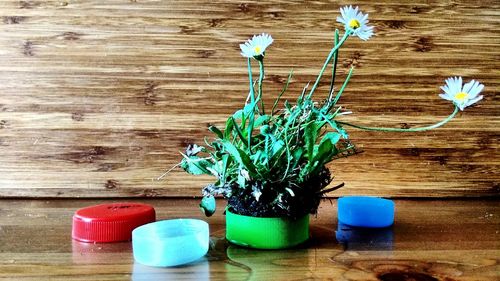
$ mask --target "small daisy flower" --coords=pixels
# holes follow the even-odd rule
[[[483,97],[482,95],[478,96],[485,86],[474,80],[471,81],[462,86],[462,77],[453,77],[445,80],[446,84],[447,85],[439,87],[445,92],[439,95],[443,99],[451,101],[463,111],[465,107],[467,107],[481,100]]]
[[[361,39],[367,41],[373,34],[373,27],[368,25],[368,14],[364,14],[358,10],[357,5],[354,9],[352,6],[346,6],[340,9],[341,16],[337,17],[337,22],[344,24],[345,30],[348,31],[348,30],[352,32],[352,35],[358,36]]]
[[[249,58],[255,57],[256,58],[260,56],[264,56],[264,53],[267,47],[272,44],[273,40],[273,39],[269,34],[263,33],[259,35],[254,35],[252,38],[247,40],[244,44],[240,44],[241,54],[243,56]]]

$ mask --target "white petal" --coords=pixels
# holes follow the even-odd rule
[[[445,94],[449,95],[449,89],[448,85],[444,85],[446,86],[441,86],[440,89],[445,92]]]
[[[469,106],[483,99],[483,95],[482,95],[480,96],[479,96],[476,98],[468,101],[465,105],[465,106]]]
[[[469,92],[473,87],[476,82],[475,80],[471,80],[471,81],[467,83],[463,86],[462,91],[466,93],[470,93]]]
[[[360,21],[363,23],[366,23],[367,22],[368,14],[364,14],[366,15],[362,16]]]
[[[470,99],[474,99],[484,88],[484,85],[483,84],[479,84],[478,86],[472,88],[469,93],[469,97]]]
[[[346,8],[347,7],[343,7],[341,8],[340,9],[340,10],[342,18],[345,18],[346,16],[345,12]]]
[[[245,42],[244,44],[240,44],[240,47],[242,56],[251,58],[262,54],[265,50],[273,41],[272,37],[269,34],[263,33],[259,35],[253,35],[253,37]],[[255,50],[256,46],[260,46],[260,52],[258,53],[257,54]]]
[[[356,16],[357,15],[359,11],[358,12],[359,8],[360,7],[356,6],[353,11],[354,16]]]
[[[454,84],[453,83],[453,78],[446,78],[448,79],[444,80],[445,86],[444,84],[444,88],[446,88],[446,91],[449,92],[450,90],[450,85]]]
[[[365,26],[361,26],[363,27],[358,28],[357,32],[357,36],[361,39],[366,41],[367,40],[373,35],[373,27]]]
[[[444,99],[449,101],[453,101],[453,99],[448,95],[443,94],[439,94],[439,98],[440,97]]]
[[[454,85],[458,88],[456,89],[455,89],[457,94],[459,92],[462,90],[462,86],[463,82],[462,77],[458,77],[457,81],[456,79],[456,84]]]
[[[349,14],[350,9],[349,11],[348,7],[344,7],[341,11],[342,18],[343,18],[346,22],[348,18],[350,13]]]
[[[347,25],[347,23],[344,19],[343,17],[338,16],[336,20],[336,21],[341,23],[345,25]]]
[[[448,92],[446,92],[450,95],[454,95],[459,92],[460,92],[462,88],[461,81],[460,83],[458,77],[450,77],[452,78],[448,78],[446,81],[448,88]]]

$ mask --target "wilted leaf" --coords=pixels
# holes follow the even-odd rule
[[[253,187],[252,185],[252,194],[257,202],[259,201],[261,194],[262,196],[262,192],[261,190],[258,186],[254,185]]]
[[[204,149],[204,147],[196,145],[197,144],[189,144],[186,150],[186,155],[189,156],[195,156]]]

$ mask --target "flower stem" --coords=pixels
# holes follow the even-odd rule
[[[253,82],[251,66],[251,58],[248,58],[247,62],[248,68],[249,86],[249,93],[251,102],[254,102],[255,98],[254,91]]]
[[[266,160],[266,165],[268,169],[269,167],[269,136],[266,135],[265,138],[265,144]]]
[[[258,60],[259,64],[259,71],[260,73],[258,83],[259,88],[258,91],[258,96],[261,100],[261,108],[262,112],[261,115],[265,115],[264,102],[262,96],[262,84],[264,76],[264,69],[263,58]]]
[[[339,124],[348,126],[368,131],[372,131],[395,132],[418,132],[425,131],[440,127],[441,126],[445,124],[455,117],[459,110],[459,109],[456,105],[454,110],[448,117],[441,121],[432,125],[423,127],[410,128],[406,129],[398,128],[373,127],[368,127],[356,125],[345,122],[339,121],[335,121]]]
[[[348,83],[349,82],[351,77],[354,70],[354,67],[351,67],[351,68],[342,86],[337,93],[335,98],[326,111],[327,112],[329,112],[332,107],[336,105]]]
[[[339,43],[335,45],[330,52],[319,74],[308,96],[310,98],[313,94],[318,85],[321,78],[324,72],[332,58],[335,53],[343,44],[347,39],[351,33],[353,31],[346,31]]]
[[[333,94],[334,88],[334,84],[336,73],[338,57],[338,48],[337,51],[334,52],[332,66],[332,75],[331,80],[329,93],[329,97]],[[338,29],[335,30],[334,39],[334,46],[338,44],[339,38],[339,33]]]
[[[254,120],[254,108],[253,108],[251,112],[249,114],[249,124],[247,130],[247,147],[251,153],[251,143]],[[251,103],[255,107],[255,95],[254,91],[252,74],[251,65],[251,60],[252,59],[248,58],[248,74],[249,78],[250,94],[249,92]]]
[[[254,110],[252,110],[249,115],[249,124],[247,130],[247,143],[248,143],[247,147],[249,152],[251,153],[251,148],[252,148],[251,144],[252,140],[252,136],[254,125]],[[255,101],[254,104],[255,106]]]
[[[282,96],[286,91],[288,87],[293,74],[293,68],[290,72],[285,85],[275,101],[271,110],[271,117],[272,117],[275,111],[276,106],[277,106],[279,101]]]

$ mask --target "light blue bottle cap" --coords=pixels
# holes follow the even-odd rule
[[[134,229],[132,233],[132,242],[134,259],[139,263],[150,266],[157,266],[164,267],[181,265],[195,261],[202,257],[208,252],[209,244],[209,225],[205,221],[194,219],[174,219],[172,220],[165,220],[147,224]]]
[[[393,224],[394,218],[395,205],[393,201],[386,199],[376,197],[360,196],[349,196],[345,197],[338,198],[338,221],[351,226],[376,228],[387,227]]]

